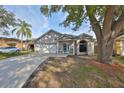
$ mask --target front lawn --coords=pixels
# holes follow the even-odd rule
[[[47,64],[44,64],[39,67],[31,76],[27,81],[24,86],[25,87],[42,87],[40,88],[47,87],[60,87],[64,88],[68,87],[72,87],[76,88],[77,87],[81,88],[86,87],[108,87],[124,87],[124,67],[118,64],[105,64],[97,62],[98,61],[90,57],[72,56],[70,56],[66,58],[51,58],[49,59]]]
[[[124,64],[124,56],[117,56],[113,58],[113,61],[119,63]]]
[[[8,53],[0,53],[0,60],[11,57],[22,55],[31,53],[28,51],[19,51],[21,52]]]

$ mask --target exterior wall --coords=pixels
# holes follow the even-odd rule
[[[121,55],[121,53],[122,41],[120,40],[116,40],[114,44],[114,51],[116,55]]]
[[[94,55],[94,42],[89,41],[88,44],[88,55]]]
[[[19,41],[16,45],[16,47],[21,49],[21,43]]]
[[[5,43],[1,43],[0,41],[0,47],[6,47],[9,46]]]
[[[35,52],[40,51],[40,44],[34,44],[34,50],[37,51]]]
[[[124,40],[116,40],[114,44],[114,51],[116,55],[124,56]]]
[[[55,32],[51,32],[53,31],[49,32],[46,34],[45,34],[37,40],[36,41],[34,45],[35,49],[35,51],[37,51],[41,53],[57,53],[57,43],[56,39],[61,35]]]
[[[57,49],[56,44],[36,44],[38,45],[34,44],[36,45],[33,47],[35,47],[35,51],[37,51],[41,53],[41,54],[48,53],[57,53],[56,47]]]
[[[6,39],[0,39],[0,47],[7,47],[14,46],[18,48],[21,48],[21,42],[17,41],[19,40]]]
[[[121,56],[124,56],[124,39],[122,42],[121,40],[121,46],[120,44],[121,48]]]

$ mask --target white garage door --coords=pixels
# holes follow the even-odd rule
[[[56,53],[57,52],[56,45],[57,44],[44,44],[40,45],[39,51],[42,53]]]

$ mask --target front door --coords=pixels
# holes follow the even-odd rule
[[[63,51],[64,53],[68,53],[69,47],[69,45],[65,43],[63,45]]]
[[[87,42],[83,40],[81,42],[80,40],[79,51],[81,53],[86,53],[87,51]]]

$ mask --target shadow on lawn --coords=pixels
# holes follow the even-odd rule
[[[113,64],[109,65],[100,63],[90,57],[89,58],[77,56],[69,56],[69,57],[62,59],[64,58],[51,58],[48,62],[48,63],[41,67],[39,67],[38,71],[35,72],[27,82],[24,87],[56,87],[62,87],[66,88],[67,87],[72,88],[72,87],[76,88],[85,87],[124,87],[124,67],[118,66],[120,65]]]

